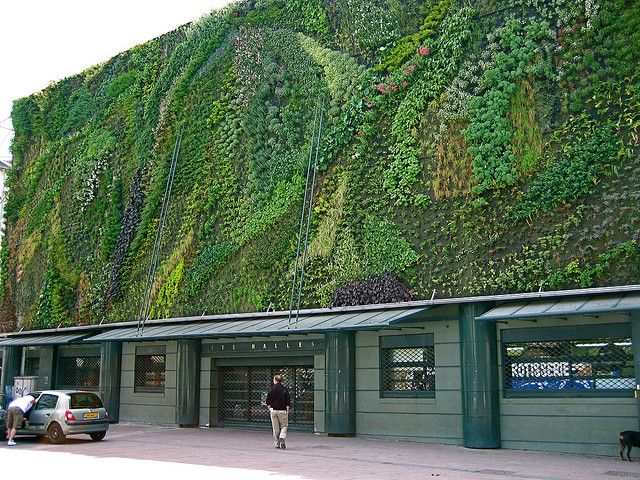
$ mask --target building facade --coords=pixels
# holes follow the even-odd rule
[[[81,388],[100,392],[113,420],[188,426],[268,428],[270,421],[263,401],[274,373],[281,373],[292,397],[291,429],[334,435],[354,435],[481,448],[506,448],[609,455],[617,445],[619,431],[640,429],[637,388],[640,383],[640,285],[543,293],[436,300],[409,303],[301,311],[299,316],[278,312],[156,320],[143,325],[133,322],[6,334],[0,341],[3,392],[9,396],[17,378],[37,376],[37,388]]]

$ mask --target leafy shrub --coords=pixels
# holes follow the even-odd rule
[[[427,55],[416,54],[415,64],[410,65],[402,73],[405,77],[412,76],[411,72],[416,71],[416,76],[399,105],[392,125],[391,132],[394,141],[390,148],[394,159],[385,173],[384,186],[389,195],[400,205],[409,205],[413,196],[412,187],[417,181],[422,168],[416,143],[418,134],[416,128],[429,101],[433,100],[439,95],[456,72],[463,57],[465,44],[471,39],[470,23],[474,10],[466,7],[449,15],[442,23],[443,34],[433,42],[433,54]],[[399,83],[400,77],[389,83]]]
[[[452,4],[452,0],[438,0],[425,18],[418,32],[409,35],[400,39],[375,67],[376,71],[391,71],[398,68],[425,43],[425,41],[434,35],[439,25],[447,13]]]
[[[236,249],[230,245],[226,244],[219,244],[206,247],[195,259],[192,267],[187,271],[183,294],[185,298],[190,298],[195,296],[202,292],[207,283],[216,272],[228,261],[229,257],[235,253]]]
[[[71,287],[65,283],[55,269],[49,269],[46,274],[40,295],[37,311],[34,319],[31,325],[32,329],[42,329],[63,326],[69,326],[74,324],[70,310],[73,304],[73,293]]]
[[[370,276],[378,275],[384,272],[402,273],[419,259],[419,255],[414,251],[411,245],[403,236],[395,224],[387,220],[369,216],[365,219],[364,228],[364,255],[365,275]]]
[[[517,91],[518,81],[538,72],[536,58],[540,56],[540,47],[542,42],[549,39],[550,27],[546,21],[535,21],[528,24],[521,20],[509,19],[503,29],[498,31],[498,43],[502,51],[497,54],[492,67],[485,71],[481,81],[481,87],[485,89],[484,93],[471,99],[469,103],[469,125],[463,132],[466,140],[470,144],[468,151],[472,157],[473,174],[477,181],[474,191],[480,195],[487,190],[503,188],[514,184],[517,176],[515,168],[516,158],[511,145],[512,137],[512,130],[507,117],[511,101]]]
[[[155,306],[150,310],[150,318],[168,318],[178,295],[178,290],[182,280],[184,271],[184,260],[181,260],[175,268],[171,272],[158,292],[155,302]]]
[[[530,216],[538,210],[549,212],[561,202],[572,202],[593,191],[601,174],[616,161],[621,142],[610,128],[601,128],[581,139],[567,148],[562,158],[552,164],[536,179],[512,212],[512,217],[518,221]]]

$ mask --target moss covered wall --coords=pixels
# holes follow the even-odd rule
[[[482,294],[640,283],[640,155],[638,147],[640,116],[640,2],[627,0],[484,0],[468,3],[451,0],[337,1],[330,0],[242,1],[15,102],[12,117],[15,131],[2,255],[2,328],[8,330],[136,319],[145,295],[145,283],[176,140],[182,131],[177,168],[150,293],[151,318],[288,308],[315,106],[324,98],[325,113],[301,306],[326,306],[340,285],[390,272],[403,280],[419,298]]]

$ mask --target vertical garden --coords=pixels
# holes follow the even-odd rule
[[[147,299],[151,318],[288,308],[316,104],[325,104],[301,307],[336,305],[336,294],[353,285],[371,285],[370,296],[346,295],[351,303],[374,299],[380,289],[401,285],[408,298],[444,297],[640,283],[640,1],[624,0],[424,0],[244,0],[130,50],[14,103],[12,117],[15,133],[1,261],[2,304],[0,326],[7,330],[134,320]],[[179,136],[175,174],[165,218],[160,215]],[[146,283],[157,231],[163,226],[156,267],[148,289]]]

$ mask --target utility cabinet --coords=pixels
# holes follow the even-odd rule
[[[37,384],[38,376],[18,376],[14,377],[13,398],[18,398],[26,395],[37,390]]]

